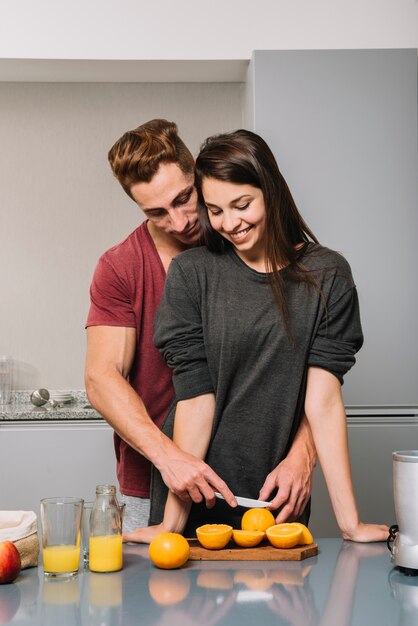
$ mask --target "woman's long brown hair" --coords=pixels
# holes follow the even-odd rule
[[[247,184],[262,189],[266,211],[266,269],[274,295],[286,327],[289,333],[291,327],[280,268],[286,267],[286,275],[298,282],[303,281],[317,287],[315,279],[300,261],[309,242],[319,242],[300,215],[288,186],[267,143],[258,135],[250,131],[241,129],[231,133],[216,135],[208,138],[202,146],[196,161],[196,183],[199,199],[199,218],[202,225],[204,241],[209,250],[222,254],[230,243],[212,228],[202,193],[202,182],[205,177],[236,184]]]

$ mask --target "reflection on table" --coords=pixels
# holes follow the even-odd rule
[[[121,571],[108,574],[93,573],[81,568],[77,577],[69,580],[44,580],[42,567],[24,570],[14,584],[0,586],[0,623],[28,626],[179,626],[360,626],[372,626],[385,623],[391,626],[409,626],[418,624],[418,579],[407,579],[393,568],[385,544],[356,544],[335,539],[319,540],[319,555],[300,562],[266,561],[192,561],[179,570],[159,570],[150,563],[146,546],[124,545],[124,567]]]

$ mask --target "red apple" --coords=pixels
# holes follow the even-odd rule
[[[19,552],[13,542],[9,541],[0,542],[0,584],[13,582],[17,577],[21,570],[21,560]]]

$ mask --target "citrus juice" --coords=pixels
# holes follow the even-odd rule
[[[122,535],[109,535],[107,536],[91,536],[89,542],[89,566],[90,570],[98,572],[110,572],[122,569]]]
[[[79,566],[80,547],[75,545],[57,545],[55,546],[50,546],[43,548],[43,555],[44,571],[51,573],[64,573],[77,571]]]

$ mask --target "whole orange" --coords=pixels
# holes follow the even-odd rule
[[[190,547],[186,539],[181,535],[177,533],[162,532],[155,537],[151,542],[149,548],[149,556],[154,565],[163,569],[172,569],[181,567],[188,560],[190,553]]]
[[[242,530],[261,531],[265,532],[267,529],[275,524],[275,519],[273,515],[269,510],[262,508],[253,508],[247,510],[244,514],[241,521],[241,526]]]

